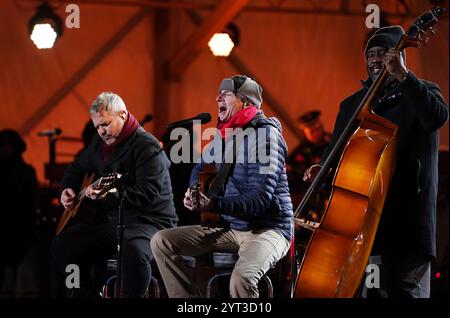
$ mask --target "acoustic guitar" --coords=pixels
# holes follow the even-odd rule
[[[122,175],[117,173],[110,173],[105,176],[98,179],[92,183],[94,178],[94,174],[84,176],[83,182],[81,187],[82,189],[77,196],[77,202],[74,207],[65,209],[56,229],[56,235],[59,235],[68,223],[71,218],[76,218],[83,222],[83,223],[92,224],[96,216],[98,210],[98,206],[92,204],[93,200],[85,200],[86,196],[85,192],[90,185],[96,190],[100,190],[96,197],[102,197],[105,193],[114,191],[117,182]]]
[[[215,164],[204,164],[199,174],[198,179],[198,183],[190,188],[191,198],[192,196],[197,203],[200,199],[200,191],[206,195],[217,173],[216,169]],[[217,226],[220,222],[220,214],[212,212],[204,211],[200,211],[200,224],[206,226]]]

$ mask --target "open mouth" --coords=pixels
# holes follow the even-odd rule
[[[220,107],[219,108],[219,113],[221,113],[227,110],[227,108],[223,106],[222,106]]]
[[[376,75],[377,75],[381,72],[382,66],[380,66],[376,65],[378,66],[373,66],[370,68],[372,72]]]
[[[375,68],[373,69],[372,70],[374,74],[379,74],[381,70],[380,68]]]

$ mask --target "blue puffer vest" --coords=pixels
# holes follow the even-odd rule
[[[287,146],[281,132],[281,125],[278,119],[274,118],[257,117],[246,126],[243,140],[240,144],[235,164],[226,182],[223,195],[214,197],[214,210],[219,211],[222,215],[223,220],[229,224],[231,228],[236,230],[273,229],[281,234],[290,241],[293,234],[293,208],[290,195],[285,166],[285,159],[287,155]],[[199,163],[192,169],[190,181],[191,186],[198,181],[198,174],[202,167],[203,163]],[[218,142],[222,148],[222,139],[218,138],[213,141],[211,145]],[[248,134],[249,129],[254,129],[255,133]],[[221,164],[216,162],[216,167],[219,171]],[[209,154],[214,154],[214,147],[211,148]]]

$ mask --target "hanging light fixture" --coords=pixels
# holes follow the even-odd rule
[[[229,35],[230,34],[224,33],[215,33],[208,43],[208,45],[214,56],[220,56],[224,57],[229,56],[234,46],[234,44]]]
[[[30,37],[31,39],[38,49],[47,49],[52,48],[56,40],[62,35],[63,29],[63,24],[61,18],[55,14],[51,6],[47,2],[43,2],[37,9],[37,12],[30,20],[28,25]]]
[[[227,57],[231,52],[234,47],[239,45],[239,30],[234,23],[229,23],[223,33],[215,33],[212,37],[208,43],[208,45],[214,56]]]

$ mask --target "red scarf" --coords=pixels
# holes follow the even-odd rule
[[[113,150],[120,145],[126,140],[127,140],[129,136],[133,134],[139,126],[139,123],[131,113],[129,111],[128,116],[128,117],[119,135],[114,142],[110,145],[103,143],[102,154],[103,161],[106,161]]]
[[[224,122],[220,122],[217,126],[220,132],[221,136],[225,139],[225,129],[228,128],[241,128],[251,121],[259,111],[259,109],[255,106],[250,106],[241,110],[232,116],[228,121]]]

